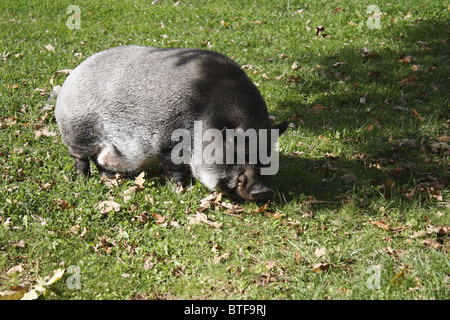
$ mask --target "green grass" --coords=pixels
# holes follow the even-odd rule
[[[55,269],[65,269],[63,278],[51,285],[51,293],[38,299],[439,299],[450,298],[449,225],[449,158],[448,141],[436,148],[439,137],[449,137],[449,9],[446,1],[307,1],[268,1],[188,1],[133,1],[4,1],[0,5],[0,148],[0,293],[20,284],[33,288],[39,278],[51,277]],[[201,200],[208,196],[208,190],[197,182],[186,192],[178,193],[164,181],[157,169],[146,174],[143,189],[127,195],[135,180],[119,180],[114,186],[95,175],[85,181],[76,175],[72,160],[61,140],[53,114],[54,106],[48,99],[53,87],[62,84],[66,75],[56,71],[74,68],[85,58],[108,47],[128,44],[170,47],[199,47],[224,53],[242,65],[251,65],[245,72],[257,83],[272,115],[294,124],[280,140],[280,170],[272,183],[278,192],[264,210],[257,210],[263,203],[238,203],[234,211],[217,204],[203,211],[210,221],[222,224],[218,228],[204,223],[189,224],[190,219],[201,209]],[[66,27],[68,5],[77,4],[81,10],[81,30]],[[380,29],[367,28],[367,6],[375,4],[381,9]],[[80,267],[81,289],[70,289],[65,282],[77,275],[69,272],[69,266]],[[110,199],[120,204],[122,209],[102,214],[97,205]],[[316,36],[316,26],[323,26],[328,37]],[[379,289],[367,285],[379,274]],[[158,225],[157,215],[166,219]],[[369,270],[380,265],[379,273]],[[7,271],[20,265],[18,272]],[[139,221],[147,213],[150,219]],[[45,49],[50,43],[55,51]],[[222,202],[232,201],[224,196]]]

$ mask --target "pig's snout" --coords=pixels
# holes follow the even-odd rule
[[[275,194],[275,191],[274,191],[268,187],[263,185],[258,185],[254,187],[254,188],[250,193],[250,199],[248,200],[257,200],[266,198]]]

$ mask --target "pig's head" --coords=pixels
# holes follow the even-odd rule
[[[276,193],[270,188],[270,176],[262,176],[260,170],[262,169],[256,165],[248,164],[243,164],[241,165],[229,165],[225,178],[219,180],[216,189],[232,196],[246,200],[253,201],[269,197]]]
[[[249,160],[248,153],[248,147],[246,151],[245,163],[234,162],[233,164],[226,164],[224,168],[224,174],[217,184],[216,189],[230,195],[246,200],[253,201],[273,196],[275,193],[270,187],[271,177],[278,169],[274,170],[272,167],[274,161],[267,162],[268,159],[262,160],[259,151],[256,163]],[[272,160],[273,150],[274,146],[273,143],[268,143],[264,154]],[[287,123],[283,123],[272,128],[278,130],[277,137],[283,133],[287,127]],[[237,154],[237,150],[234,146],[235,160],[238,158]],[[266,138],[271,141],[270,133]],[[255,144],[259,146],[261,144],[253,142]],[[278,166],[278,158],[277,161]]]

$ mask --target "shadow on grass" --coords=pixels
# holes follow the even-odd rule
[[[299,81],[304,87],[300,88],[305,94],[319,97],[308,106],[296,101],[283,101],[280,106],[280,113],[291,118],[301,131],[314,136],[328,138],[332,144],[337,132],[340,138],[334,140],[342,144],[344,150],[351,150],[350,154],[334,155],[330,154],[310,159],[303,157],[281,157],[279,175],[274,182],[287,202],[301,195],[314,197],[319,200],[330,201],[344,198],[351,190],[362,197],[382,195],[388,198],[395,195],[410,199],[422,193],[428,198],[439,199],[440,192],[449,186],[448,150],[442,137],[448,136],[450,111],[448,106],[449,94],[448,80],[449,66],[448,22],[436,20],[415,21],[415,26],[395,27],[385,31],[382,38],[372,47],[370,43],[365,47],[345,46],[328,56],[317,57],[311,64],[316,75],[312,81]],[[317,41],[333,41],[326,38]]]

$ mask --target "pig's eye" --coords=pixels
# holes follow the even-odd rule
[[[247,181],[247,176],[246,178],[245,174],[240,174],[238,178],[238,185],[241,189],[244,188]]]

